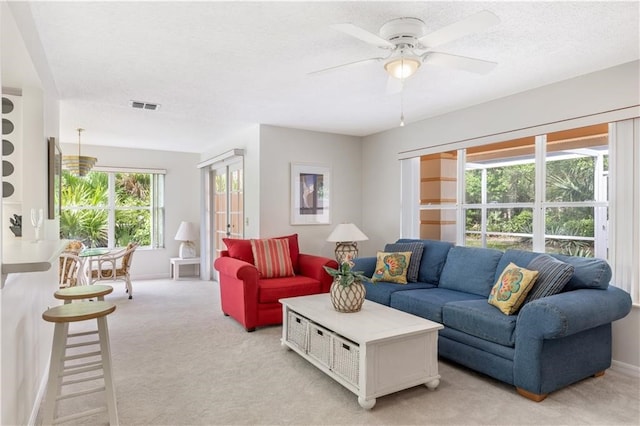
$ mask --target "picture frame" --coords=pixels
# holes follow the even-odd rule
[[[331,195],[331,175],[329,166],[317,164],[297,163],[291,163],[291,214],[290,219],[291,225],[322,225],[331,224],[330,193]]]
[[[49,137],[47,140],[48,156],[48,208],[47,219],[55,219],[60,216],[61,210],[61,183],[62,161],[62,153],[59,145],[54,137]]]

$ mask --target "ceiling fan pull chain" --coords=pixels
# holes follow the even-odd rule
[[[400,96],[401,102],[401,110],[400,123],[400,127],[404,127],[405,123],[404,118],[404,79],[402,79],[401,82],[401,98]]]

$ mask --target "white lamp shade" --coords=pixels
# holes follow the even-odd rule
[[[197,227],[194,223],[190,222],[183,221],[180,225],[178,230],[175,236],[175,240],[180,241],[194,241],[198,239],[199,233]]]
[[[357,226],[352,223],[347,223],[343,224],[339,224],[328,237],[326,241],[333,242],[351,242],[368,240],[368,238]]]

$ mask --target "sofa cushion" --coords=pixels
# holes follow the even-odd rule
[[[261,277],[264,278],[288,277],[294,275],[289,249],[288,241],[281,239],[251,239],[251,245],[256,267]]]
[[[407,282],[417,282],[420,264],[424,250],[424,244],[417,242],[412,243],[400,243],[386,244],[384,250],[386,252],[404,252],[411,251],[411,256],[407,273]]]
[[[408,239],[398,239],[396,243],[405,243],[418,242],[424,245],[424,249],[418,274],[418,282],[423,282],[438,285],[443,268],[449,251],[454,245],[449,242],[434,240]]]
[[[300,275],[291,277],[263,279],[258,279],[258,303],[274,303],[279,301],[279,299],[284,298],[308,295],[322,293],[322,286],[320,281]]]
[[[605,260],[594,258],[588,258],[549,253],[554,258],[574,266],[573,275],[562,291],[569,291],[584,288],[588,288],[607,289],[612,275],[611,268]],[[525,267],[536,257],[543,253],[518,250],[510,249],[505,252],[499,264],[496,273],[496,279],[504,268],[510,261],[520,266]]]
[[[525,268],[520,267],[511,262],[504,270],[495,284],[492,288],[488,299],[488,303],[496,307],[504,314],[510,315],[518,311],[536,280],[538,275],[538,271],[531,271]]]
[[[411,251],[406,252],[396,252],[392,253],[382,252],[378,252],[376,265],[373,276],[371,278],[373,282],[381,281],[402,284],[407,284],[407,271],[410,263]]]
[[[391,307],[437,322],[442,323],[442,309],[449,302],[465,300],[482,300],[486,305],[486,297],[474,295],[473,294],[440,288],[433,288],[426,290],[410,290],[394,292],[391,296],[390,303]]]
[[[573,265],[568,264],[552,257],[546,254],[541,254],[533,259],[527,266],[527,269],[538,271],[538,277],[532,288],[525,299],[524,303],[561,292],[564,287],[573,275],[574,269]]]
[[[229,256],[247,262],[251,264],[255,264],[255,262],[252,250],[250,239],[240,239],[222,238],[223,241],[227,249]],[[287,239],[289,243],[289,251],[294,272],[299,272],[298,265],[299,250],[298,239],[298,234],[286,235],[288,236],[273,237],[277,239]]]
[[[513,263],[521,267],[525,267],[526,268],[528,264],[542,253],[521,250],[515,249],[507,249],[503,255],[498,263],[495,273],[494,282],[496,282],[502,273],[509,263]]]
[[[612,272],[608,263],[604,260],[596,258],[587,258],[554,254],[550,255],[559,260],[574,266],[574,272],[571,278],[562,291],[569,291],[579,289],[607,289],[612,276]]]
[[[496,281],[495,278],[495,271],[503,252],[495,249],[481,248],[458,246],[454,246],[449,250],[444,267],[440,276],[439,287],[447,289],[470,293],[481,296],[488,297],[492,287]]]
[[[491,305],[487,304],[485,300],[476,300],[456,301],[448,303],[443,307],[442,322],[445,326],[485,340],[506,346],[514,347],[515,343],[515,331],[517,315],[505,315]]]
[[[365,298],[368,300],[388,306],[390,305],[390,299],[392,294],[397,291],[402,291],[420,289],[427,289],[436,287],[434,284],[418,282],[414,283],[408,283],[404,285],[399,285],[395,283],[379,282],[372,283],[364,282],[366,291]]]

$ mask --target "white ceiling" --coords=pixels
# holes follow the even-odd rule
[[[83,144],[133,147],[190,152],[215,151],[216,142],[243,128],[258,123],[360,136],[364,136],[398,126],[402,95],[386,95],[386,76],[382,63],[371,63],[308,76],[311,71],[381,55],[381,50],[331,28],[331,24],[351,22],[375,33],[387,20],[400,17],[420,17],[432,31],[485,9],[497,14],[502,23],[434,50],[499,62],[488,76],[425,65],[404,85],[404,113],[408,123],[591,72],[640,59],[639,2],[475,2],[471,1],[415,2],[348,1],[344,2],[142,2],[32,2],[29,6],[61,100],[61,142],[77,142],[76,127],[84,127]],[[134,110],[128,106],[130,99],[162,104],[158,111]]]

